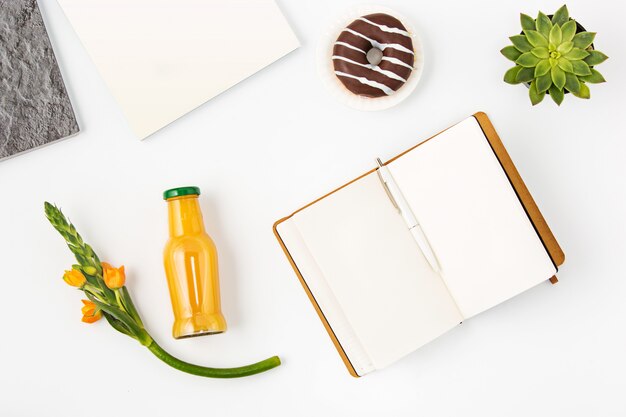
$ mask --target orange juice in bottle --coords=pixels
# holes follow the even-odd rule
[[[173,327],[173,338],[180,338],[225,332],[227,326],[221,311],[219,284],[217,251],[213,241],[206,232],[198,200],[200,193],[199,187],[189,186],[164,191],[164,199],[168,202],[169,238],[164,250],[164,263],[175,321]]]

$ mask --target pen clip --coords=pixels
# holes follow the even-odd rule
[[[378,176],[385,191],[388,197],[398,212],[401,213],[400,208],[395,199],[382,175],[380,171],[380,169],[384,167],[384,166],[380,158],[376,158],[377,163],[378,167],[376,171]]]

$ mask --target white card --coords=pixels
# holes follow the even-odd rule
[[[132,129],[139,138],[143,139],[241,81],[300,46],[287,21],[273,0],[58,0],[65,13],[123,111]]]

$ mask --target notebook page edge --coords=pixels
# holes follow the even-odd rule
[[[362,345],[362,344],[350,326],[339,304],[325,282],[325,278],[318,267],[292,217],[286,219],[275,227],[276,232],[283,242],[285,248],[297,269],[303,283],[306,287],[305,291],[309,294],[312,302],[316,304],[321,319],[328,325],[327,330],[332,333],[331,340],[334,336],[335,347],[342,350],[353,369],[359,377],[376,370]]]

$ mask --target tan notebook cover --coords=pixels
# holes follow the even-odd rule
[[[479,124],[490,145],[506,174],[554,265],[558,267],[564,263],[565,258],[564,254],[513,163],[498,135],[486,114],[481,111],[473,115]],[[373,169],[316,200],[297,210],[292,214],[277,221],[273,227],[274,233],[283,250],[322,322],[348,370],[352,376],[359,377],[336,336],[333,330],[300,272],[288,250],[277,231],[277,226],[298,212],[367,175],[375,171]],[[426,142],[425,141],[399,154],[385,163],[386,164],[396,159]],[[553,284],[559,281],[554,275],[550,280]],[[430,140],[438,135],[435,135],[427,140]]]

